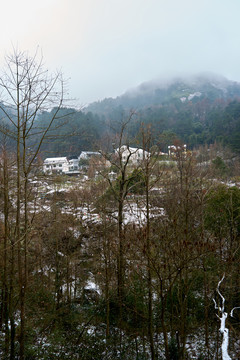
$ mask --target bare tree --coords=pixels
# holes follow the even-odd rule
[[[2,270],[1,286],[2,284],[1,295],[0,320],[1,329],[3,327],[5,334],[5,355],[7,356],[9,345],[9,328],[8,323],[12,316],[11,306],[12,298],[11,286],[10,286],[12,279],[12,271],[10,271],[10,267],[14,267],[14,261],[12,261],[10,266],[10,247],[9,249],[10,241],[10,227],[11,229],[10,220],[10,201],[9,197],[10,185],[11,169],[15,163],[10,161],[10,154],[7,155],[7,139],[5,135],[1,136],[0,161],[0,189],[3,196],[3,205],[2,205],[4,217],[3,235],[3,248],[1,248],[1,253],[3,265]],[[12,256],[13,254],[12,250],[11,252]]]
[[[143,151],[144,156],[141,165],[141,169],[143,173],[144,185],[144,192],[146,211],[146,224],[144,233],[144,247],[147,263],[147,277],[148,299],[148,333],[151,351],[151,356],[152,360],[155,360],[156,356],[154,347],[153,310],[153,297],[152,262],[151,264],[152,256],[152,243],[151,239],[152,235],[152,226],[150,217],[151,199],[150,200],[151,189],[155,186],[159,179],[160,175],[158,172],[157,176],[153,176],[153,174],[156,171],[158,159],[158,153],[157,146],[155,146],[153,156],[150,156],[153,144],[153,136],[151,132],[151,128],[147,126],[146,130],[143,126],[140,133],[140,140]]]
[[[100,152],[104,159],[108,161],[117,173],[114,180],[107,171],[102,171],[101,174],[107,182],[111,193],[116,203],[117,213],[117,256],[117,291],[119,311],[119,317],[120,329],[123,325],[123,310],[125,294],[126,261],[125,256],[125,244],[124,213],[124,206],[126,202],[127,196],[133,186],[132,182],[135,178],[136,174],[129,172],[131,161],[137,150],[129,146],[128,129],[129,124],[135,114],[134,112],[130,112],[129,116],[121,122],[118,130],[115,130],[115,136],[111,139],[110,150],[101,150]],[[121,343],[121,334],[120,336],[120,345]]]
[[[28,273],[27,258],[27,250],[32,219],[29,219],[29,210],[28,212],[30,190],[29,177],[34,165],[42,144],[49,131],[57,120],[57,116],[63,104],[64,96],[64,83],[61,72],[52,75],[43,67],[43,59],[38,50],[32,58],[29,54],[15,49],[11,55],[6,57],[6,68],[0,76],[0,82],[1,100],[0,107],[2,118],[2,124],[5,126],[0,125],[0,131],[13,139],[15,145],[16,159],[16,212],[15,219],[14,244],[17,248],[18,256],[18,268],[20,309],[21,327],[19,340],[20,344],[20,359],[24,359],[25,329],[25,299]],[[47,111],[53,109],[50,120],[43,127],[38,121],[38,115],[43,111]],[[37,141],[33,144],[30,139],[34,136]]]

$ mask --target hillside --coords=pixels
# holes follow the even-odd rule
[[[142,123],[151,125],[153,133],[160,143],[162,150],[166,150],[167,145],[177,138],[188,144],[189,148],[199,147],[199,145],[210,144],[218,142],[225,146],[229,146],[233,150],[239,152],[240,150],[239,142],[240,136],[240,83],[229,80],[219,75],[206,73],[190,77],[159,80],[144,83],[136,88],[129,90],[124,94],[114,99],[110,98],[90,105],[86,110],[105,117],[106,122],[115,123],[127,116],[131,110],[136,111],[136,118],[131,123],[129,131],[131,137],[134,138],[138,132]]]
[[[144,83],[120,96],[93,103],[81,111],[74,109],[63,108],[59,113],[55,123],[42,147],[42,158],[49,156],[79,156],[80,151],[87,150],[91,151],[101,146],[103,136],[115,136],[114,131],[118,131],[118,127],[122,120],[127,119],[132,109],[137,114],[132,119],[128,127],[128,134],[131,145],[136,146],[136,137],[140,130],[142,124],[151,126],[154,141],[159,145],[162,151],[166,151],[168,145],[178,139],[187,144],[190,149],[205,144],[209,145],[217,142],[229,147],[236,152],[240,153],[240,83],[234,82],[220,76],[209,74],[203,74],[190,77],[159,80]],[[41,127],[48,123],[51,113],[46,111],[38,115],[37,128],[41,123]],[[29,145],[31,149],[38,141],[38,135],[32,134]],[[11,123],[8,123],[9,130],[11,133]]]
[[[87,108],[88,111],[95,112],[101,114],[107,115],[115,108],[121,107],[124,109],[130,109],[141,110],[147,107],[153,107],[162,105],[174,101],[178,101],[182,103],[191,101],[198,102],[202,101],[204,99],[213,102],[218,99],[226,100],[240,98],[240,83],[229,80],[219,75],[207,73],[191,76],[160,79],[152,81],[145,82],[134,88],[127,91],[122,95],[115,98],[108,98],[101,101],[90,104]]]

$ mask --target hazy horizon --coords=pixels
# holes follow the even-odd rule
[[[43,0],[39,2],[34,2],[27,0],[20,2],[15,0],[3,3],[2,10],[4,14],[1,24],[1,30],[4,35],[0,40],[1,48],[0,66],[2,66],[4,54],[11,52],[14,46],[34,54],[38,45],[41,50],[46,65],[50,70],[61,69],[65,77],[69,79],[69,97],[77,99],[76,103],[81,105],[100,100],[106,97],[116,97],[145,82],[178,74],[193,74],[203,72],[212,72],[223,76],[230,80],[240,82],[240,69],[239,65],[240,51],[238,40],[240,33],[240,24],[238,18],[240,11],[240,2],[236,0],[207,1],[175,0],[164,1],[160,0],[132,0],[128,1],[124,0]]]

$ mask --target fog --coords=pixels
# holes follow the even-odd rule
[[[35,52],[37,45],[42,50],[46,66],[52,70],[61,69],[69,82],[69,96],[75,98],[78,105],[85,105],[90,102],[109,97],[115,97],[136,86],[146,81],[171,77],[208,71],[222,75],[232,80],[240,81],[240,69],[239,65],[240,51],[238,44],[240,32],[240,24],[239,20],[240,4],[239,0],[203,0],[199,1],[181,0],[100,0],[43,0],[39,2],[13,0],[2,4],[2,11],[4,15],[0,25],[3,36],[0,41],[2,52],[1,65],[3,61],[3,55],[12,51],[12,47],[18,47],[31,53]]]

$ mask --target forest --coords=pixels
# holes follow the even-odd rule
[[[134,112],[117,107],[107,114],[79,111],[63,106],[64,89],[60,73],[50,78],[41,64],[21,53],[9,58],[10,76],[0,78],[0,85],[5,94],[5,100],[1,102],[0,205],[0,349],[1,359],[100,359],[173,360],[196,359],[236,359],[240,357],[240,289],[239,268],[240,208],[239,115],[240,105],[237,100],[208,101],[204,99],[189,103],[174,100],[155,108],[144,108]],[[50,176],[42,172],[42,161],[46,154],[62,155],[79,155],[81,150],[93,150],[97,148],[105,161],[91,159],[77,178],[54,174]],[[135,164],[130,160],[135,151],[129,145],[138,147],[151,154]],[[176,151],[170,157],[161,153],[170,144],[175,144]],[[121,149],[124,144],[129,151],[125,158]],[[183,151],[183,143],[187,143],[187,152]]]
[[[167,152],[167,147],[172,144],[177,140],[187,144],[188,148],[192,150],[201,146],[217,143],[221,145],[229,148],[235,153],[240,153],[240,104],[239,99],[232,98],[227,100],[219,99],[212,102],[205,98],[195,102],[183,103],[179,100],[171,100],[165,104],[162,104],[157,107],[151,107],[140,109],[126,109],[122,107],[113,107],[109,113],[103,114],[90,112],[86,109],[78,110],[71,108],[60,109],[58,115],[62,125],[56,129],[52,129],[49,133],[50,140],[45,139],[40,150],[43,154],[43,159],[49,155],[64,156],[78,156],[82,150],[98,150],[102,145],[102,140],[107,134],[111,137],[116,131],[120,131],[121,123],[134,111],[134,115],[128,129],[128,137],[131,144],[137,146],[136,135],[140,132],[142,125],[151,126],[152,133],[156,134],[154,141],[160,147],[162,152]],[[52,112],[44,112],[39,115],[37,121],[41,124],[47,124],[52,115]],[[30,144],[31,146],[37,141],[37,137],[32,136]]]

